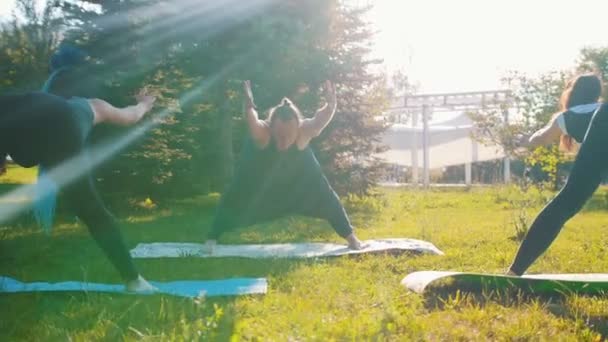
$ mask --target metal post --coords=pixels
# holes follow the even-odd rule
[[[504,166],[504,182],[505,184],[509,184],[511,180],[511,178],[510,157],[507,151],[505,151]],[[507,125],[509,124],[509,115],[508,108],[505,108],[503,111],[504,122],[506,126]]]
[[[429,147],[430,143],[429,124],[430,109],[428,105],[423,105],[423,109],[422,113],[423,119],[423,168],[424,166],[423,175],[424,188],[428,188],[430,184],[430,170]]]
[[[418,141],[419,137],[417,133],[416,129],[418,122],[418,112],[414,110],[412,117],[412,125],[413,129],[412,140],[411,156],[412,168],[412,182],[416,187],[419,183],[419,173],[418,154],[418,150],[419,146]]]

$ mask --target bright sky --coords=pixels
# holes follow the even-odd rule
[[[385,0],[350,0],[361,3],[369,2],[375,5],[370,17],[378,31],[375,54],[384,59],[388,70],[402,68],[412,80],[419,83],[421,92],[450,92],[501,88],[499,78],[506,70],[517,70],[533,73],[569,68],[573,66],[581,48],[585,46],[608,46],[605,15],[608,11],[608,0],[579,0],[575,2],[562,0]],[[8,15],[15,0],[0,0],[0,16]]]
[[[14,5],[14,0],[0,0],[0,16],[5,16],[10,14],[10,12]]]
[[[608,46],[605,15],[608,11],[608,0],[579,0],[575,1],[551,0],[463,0],[459,1],[443,0],[370,0],[375,6],[370,18],[379,31],[376,43],[376,54],[384,58],[388,69],[402,68],[411,79],[420,83],[420,92],[451,92],[502,88],[498,79],[507,70],[517,70],[533,73],[570,68],[574,66],[579,50],[585,46]]]

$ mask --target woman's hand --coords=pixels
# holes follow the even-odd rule
[[[245,105],[249,108],[256,108],[254,101],[252,92],[251,88],[251,84],[249,80],[247,80],[243,82],[243,86],[245,95]]]
[[[331,105],[335,105],[337,101],[336,91],[335,86],[331,81],[327,80],[328,81],[325,81],[323,86],[324,92],[324,96],[327,102]]]
[[[135,98],[140,106],[141,106],[144,112],[145,113],[149,111],[153,108],[156,98],[155,96],[149,95],[148,96],[147,91],[144,87],[136,96],[135,94]]]

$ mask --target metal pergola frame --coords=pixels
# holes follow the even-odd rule
[[[429,124],[429,119],[433,112],[458,111],[469,111],[493,109],[502,111],[505,123],[509,123],[509,114],[508,110],[513,104],[512,95],[509,90],[490,90],[486,91],[408,95],[395,99],[387,112],[394,114],[410,114],[412,127],[417,127],[419,115],[422,115],[423,131],[423,184],[425,188],[429,188],[430,182]],[[415,185],[419,184],[418,166],[418,134],[414,132],[412,139],[412,180]],[[511,178],[510,165],[510,159],[507,154],[504,160],[504,182],[509,183]],[[465,182],[469,187],[472,182],[472,162],[467,162],[465,166]],[[476,155],[477,144],[474,140],[472,143],[473,155]]]

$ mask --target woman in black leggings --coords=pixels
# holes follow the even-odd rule
[[[558,194],[541,212],[535,220],[520,247],[508,273],[514,275],[522,275],[528,268],[552,243],[565,223],[578,212],[599,186],[608,171],[608,157],[605,152],[608,145],[608,105],[598,102],[602,91],[601,82],[596,75],[583,75],[574,79],[567,87],[563,94],[561,103],[562,111],[555,115],[547,126],[535,133],[530,139],[531,145],[542,145],[550,143],[561,137],[562,145],[568,148],[572,146],[572,140],[578,141],[581,145],[566,184]]]
[[[113,217],[105,208],[95,188],[89,172],[78,172],[82,170],[88,170],[89,165],[79,159],[71,159],[82,155],[89,132],[96,124],[107,123],[130,125],[139,121],[145,113],[151,110],[155,101],[154,97],[142,95],[138,96],[136,105],[123,108],[116,108],[104,100],[74,97],[66,98],[43,92],[30,93],[0,96],[0,162],[4,165],[7,154],[11,156],[12,160],[23,167],[41,166],[49,170],[51,178],[58,176],[53,170],[69,161],[80,160],[69,170],[78,173],[76,179],[63,186],[63,190],[70,205],[78,217],[85,223],[93,237],[123,278],[129,291],[151,291],[155,290],[136,270]],[[58,178],[55,183],[60,183]]]

